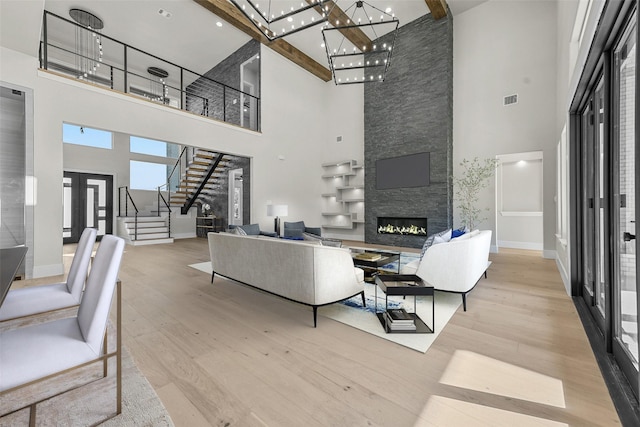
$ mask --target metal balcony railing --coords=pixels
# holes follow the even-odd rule
[[[100,33],[95,32],[72,21],[45,11],[40,52],[40,64],[41,68],[62,73],[93,84],[121,92],[138,96],[154,102],[191,112],[203,116],[233,124],[256,131],[260,131],[260,98],[201,75]]]

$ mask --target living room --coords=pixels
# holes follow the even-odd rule
[[[1,81],[31,94],[33,113],[32,147],[34,174],[37,180],[37,204],[33,209],[33,249],[29,277],[39,278],[64,274],[63,242],[60,232],[62,189],[61,185],[63,166],[62,123],[73,123],[157,140],[182,143],[252,158],[251,221],[268,231],[273,227],[273,219],[265,213],[269,203],[288,204],[288,219],[302,219],[310,225],[322,225],[322,163],[349,159],[366,162],[366,89],[360,85],[338,86],[322,81],[266,47],[261,47],[261,133],[254,132],[191,115],[124,95],[95,88],[38,69],[38,47],[43,8],[42,2],[21,2],[2,1]],[[476,157],[493,158],[499,155],[540,150],[544,153],[544,231],[542,256],[554,267],[558,263],[560,281],[568,291],[569,258],[566,252],[558,251],[560,244],[556,236],[556,151],[566,119],[565,99],[570,91],[569,39],[574,23],[575,5],[552,2],[510,2],[488,1],[453,17],[451,71],[452,100],[449,162],[455,175],[462,160]],[[488,218],[479,228],[495,229],[494,183],[481,194]],[[329,336],[335,334],[347,342],[352,337],[332,325],[320,339],[334,343]],[[503,97],[517,93],[520,101],[512,108],[503,106]],[[198,249],[185,242],[188,253],[194,254],[193,262],[206,261],[206,254],[195,254]],[[451,216],[452,226],[459,223],[459,212],[454,208]],[[402,357],[401,353],[385,347],[392,355],[379,357]],[[303,342],[309,337],[302,333],[294,338]],[[410,128],[412,116],[402,118]],[[22,22],[19,27],[7,23],[12,20]],[[297,311],[275,302],[280,309]],[[145,281],[143,288],[152,288],[152,283]],[[149,255],[134,252],[144,260]],[[413,367],[424,362],[415,359]],[[223,296],[233,298],[226,289]]]

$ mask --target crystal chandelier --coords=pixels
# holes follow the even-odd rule
[[[357,1],[343,12],[347,19],[343,23],[338,20],[326,23],[322,32],[329,65],[336,85],[382,82],[391,63],[391,57],[398,30],[399,22],[390,9],[383,11],[364,1]],[[353,42],[345,34],[357,32],[364,35],[371,41],[360,45]]]
[[[165,79],[169,76],[169,73],[165,70],[158,67],[151,66],[153,67],[148,67],[147,72],[154,77],[158,79],[150,78],[150,97],[152,101],[161,102],[168,105],[169,101],[168,93],[169,89]]]
[[[230,0],[258,29],[265,37],[271,41],[287,36],[327,21],[329,6],[334,0]]]
[[[69,11],[70,16],[80,25],[75,28],[75,42],[76,46],[75,65],[79,79],[91,79],[96,73],[103,59],[103,49],[100,32],[98,30],[104,29],[104,24],[101,19],[89,12],[79,9],[74,8]]]

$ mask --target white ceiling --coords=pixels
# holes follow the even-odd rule
[[[104,22],[103,34],[201,74],[207,71],[249,41],[249,37],[191,0],[44,0],[44,9],[69,19],[69,9],[78,8],[86,10],[101,18]],[[17,35],[25,30],[20,27],[25,6],[40,5],[42,1],[23,1],[1,0],[3,17],[2,45],[22,51],[28,50],[23,46],[13,47],[7,37],[15,31]],[[285,37],[284,39],[326,67],[326,54],[322,44],[321,25]],[[391,7],[402,26],[429,12],[424,0],[367,0],[370,4],[382,10]],[[488,0],[447,0],[454,16]],[[336,4],[345,10],[353,4],[353,0],[338,0]],[[157,13],[161,9],[171,12],[171,18],[166,18]],[[11,11],[14,17],[8,16],[4,11]],[[29,10],[33,16],[33,6]],[[9,2],[13,7],[6,7]],[[15,40],[16,45],[22,42]]]

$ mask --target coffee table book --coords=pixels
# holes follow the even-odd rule
[[[370,253],[364,252],[366,253],[359,253],[353,256],[357,259],[368,261],[377,261],[383,258],[381,254],[374,253]]]
[[[395,321],[391,319],[391,317],[388,312],[384,312],[383,314],[386,324],[387,328],[393,331],[416,331],[417,327],[412,317],[411,320],[399,320]]]
[[[387,309],[387,314],[391,321],[395,323],[400,324],[413,323],[413,319],[407,311],[403,308],[397,309]]]

